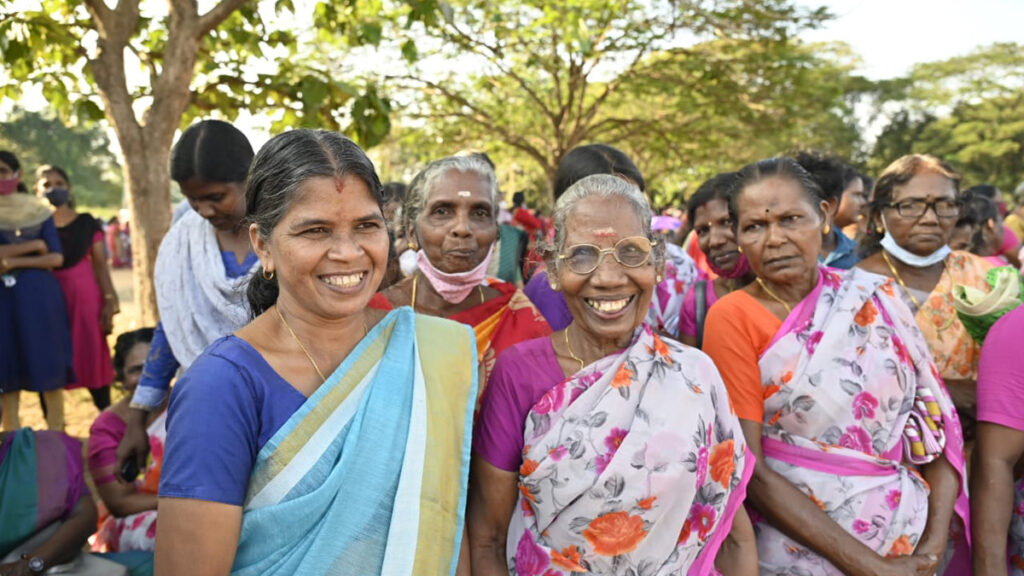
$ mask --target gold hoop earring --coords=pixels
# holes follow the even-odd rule
[[[264,280],[269,281],[273,280],[276,274],[272,271],[268,272],[266,268],[263,268],[262,272],[262,276]]]

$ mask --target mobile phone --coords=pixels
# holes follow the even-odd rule
[[[135,481],[139,473],[137,465],[134,459],[128,459],[123,466],[121,470],[121,476],[124,481],[130,483]]]

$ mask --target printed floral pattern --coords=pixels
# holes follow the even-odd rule
[[[600,360],[547,392],[531,411],[526,422],[519,502],[509,528],[508,557],[512,575],[562,576],[575,572],[618,574],[686,574],[694,564],[706,566],[701,573],[710,573],[712,564],[702,552],[717,547],[737,507],[749,472],[745,459],[747,451],[737,418],[732,414],[721,378],[708,358],[697,351],[657,336],[645,324],[628,350]]]
[[[898,556],[912,553],[927,521],[929,489],[917,472],[902,464],[905,430],[924,419],[919,413],[922,395],[935,398],[933,420],[941,427],[936,442],[955,466],[959,463],[954,453],[962,453],[962,437],[952,404],[930,360],[927,347],[908,308],[890,294],[891,286],[883,278],[855,269],[841,274],[823,268],[819,288],[798,306],[759,361],[765,397],[764,447],[766,464],[786,478],[848,532],[882,555]],[[754,519],[762,575],[791,574],[841,575],[829,562],[781,533],[762,518]]]

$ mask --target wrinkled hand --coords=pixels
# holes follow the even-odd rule
[[[144,419],[141,427],[135,419],[130,418],[127,423],[125,434],[116,451],[117,459],[115,474],[119,481],[126,482],[121,476],[121,472],[126,462],[134,458],[139,471],[145,470],[149,449],[149,443],[144,424]]]
[[[879,566],[874,573],[877,576],[935,576],[938,565],[938,557],[934,555],[928,554],[926,555],[914,555],[891,558],[882,558]]]
[[[115,303],[109,300],[106,300],[102,308],[100,321],[103,332],[106,336],[113,332],[113,318],[119,311]]]

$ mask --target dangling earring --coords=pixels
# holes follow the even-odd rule
[[[830,224],[826,224],[823,230],[823,235],[827,235],[830,234],[831,230],[831,226]]]
[[[660,284],[663,280],[663,275],[661,274],[657,274],[656,277],[656,283]]]
[[[415,241],[410,240],[408,243],[408,249],[412,251],[417,251],[418,247]]]
[[[264,280],[268,281],[272,281],[275,277],[275,273],[272,271],[268,272],[266,268],[263,268],[262,272],[262,276]]]
[[[737,245],[737,252],[741,253],[742,255],[743,251],[742,246]]]
[[[885,230],[883,226],[879,225],[877,225],[875,230],[878,235],[880,235],[884,234]]]

